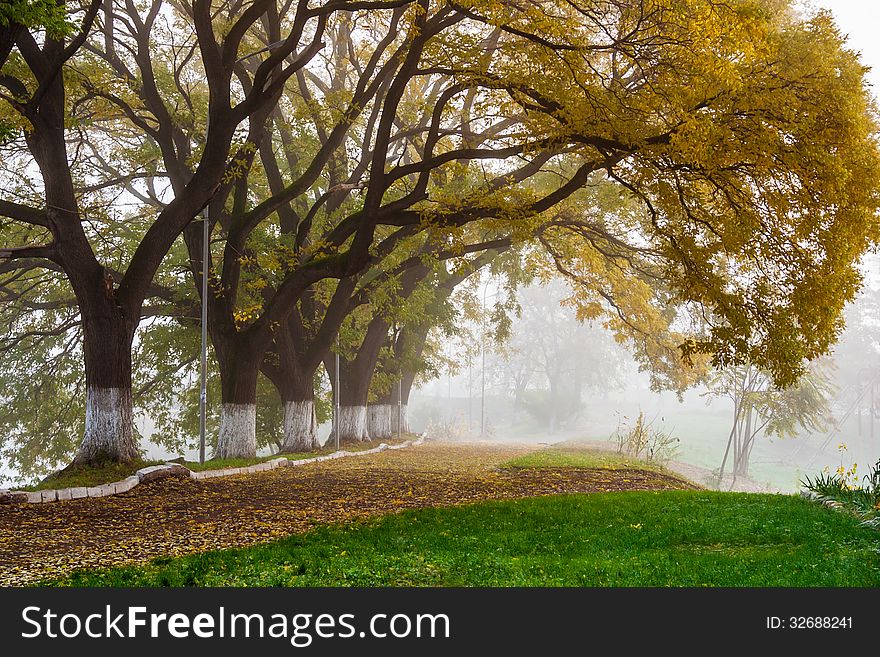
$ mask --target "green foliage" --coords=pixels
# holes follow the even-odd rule
[[[2,145],[19,134],[18,133],[18,128],[14,124],[4,121],[0,117],[0,145]]]
[[[79,444],[84,426],[85,386],[81,348],[81,332],[78,313],[69,304],[71,294],[63,279],[51,273],[33,270],[18,275],[6,284],[5,295],[13,301],[0,305],[0,410],[0,461],[16,471],[23,480],[32,481],[62,467]]]
[[[880,529],[880,460],[869,474],[864,475],[861,485],[854,485],[849,479],[847,472],[827,473],[821,473],[812,478],[808,476],[801,482],[804,489],[812,493],[817,501],[840,507],[860,518],[864,525]]]
[[[55,39],[70,33],[74,25],[66,19],[65,4],[57,2],[57,0],[4,0],[0,5],[0,27],[16,23],[28,27],[37,28],[41,27],[46,28],[47,34]]]
[[[843,587],[880,585],[880,566],[876,558],[880,536],[844,514],[836,514],[793,496],[697,492],[637,492],[546,497],[404,512],[365,522],[320,527],[308,533],[259,546],[158,559],[152,563],[98,571],[79,571],[47,585],[60,586],[723,586]]]

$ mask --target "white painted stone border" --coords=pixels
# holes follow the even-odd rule
[[[18,503],[43,503],[85,498],[105,497],[130,491],[138,484],[172,476],[186,476],[194,480],[199,480],[269,471],[281,467],[292,467],[352,456],[358,456],[422,445],[425,441],[425,433],[417,439],[393,445],[383,443],[369,450],[353,451],[340,450],[329,454],[305,459],[292,460],[282,456],[252,466],[203,471],[193,471],[178,463],[170,463],[142,468],[133,475],[123,480],[94,487],[85,487],[45,490],[31,492],[0,489],[0,505]]]

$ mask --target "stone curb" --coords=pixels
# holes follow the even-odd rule
[[[284,457],[278,457],[252,466],[203,471],[192,471],[176,462],[142,468],[133,475],[123,480],[93,487],[79,487],[36,491],[32,492],[0,489],[0,505],[27,503],[35,504],[86,498],[105,497],[130,491],[140,484],[170,477],[188,477],[196,481],[206,479],[256,473],[272,470],[282,467],[292,467],[352,456],[360,456],[421,445],[426,440],[423,433],[418,439],[394,445],[383,443],[372,449],[359,451],[337,451],[330,454],[299,460],[291,460]]]

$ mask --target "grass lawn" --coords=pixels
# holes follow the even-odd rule
[[[481,503],[467,506],[413,510],[348,525],[330,525],[264,545],[199,554],[181,558],[160,558],[147,565],[96,571],[79,571],[50,585],[97,586],[706,586],[880,586],[880,532],[860,527],[854,519],[794,496],[684,491],[552,496]]]
[[[633,467],[645,470],[666,471],[659,465],[612,451],[585,448],[563,444],[535,451],[505,462],[501,467],[518,468],[557,468],[566,467],[589,468],[598,468],[614,470]]]
[[[167,461],[155,460],[139,460],[134,462],[124,463],[115,463],[92,467],[85,467],[79,466],[71,467],[49,476],[35,485],[19,487],[16,489],[30,491],[76,487],[91,487],[122,480],[129,476],[134,475],[137,470],[145,467],[162,464]],[[188,461],[182,464],[191,470],[196,471],[230,468],[244,467],[260,463],[276,457],[266,456],[264,457],[208,460],[203,464]],[[317,454],[293,454],[284,456],[292,460],[312,457]]]

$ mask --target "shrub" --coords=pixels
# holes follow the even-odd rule
[[[645,422],[644,412],[640,412],[633,426],[629,427],[625,421],[627,417],[619,424],[614,436],[617,446],[618,453],[625,453],[637,458],[644,458],[649,461],[664,464],[673,459],[677,453],[679,440],[671,431],[664,431],[653,427],[653,421]]]
[[[823,472],[813,478],[807,477],[800,483],[817,501],[847,510],[860,518],[865,525],[880,529],[880,460],[874,466],[872,471],[862,478],[863,484],[858,486],[855,477],[855,466],[847,471],[840,467],[836,473]]]

